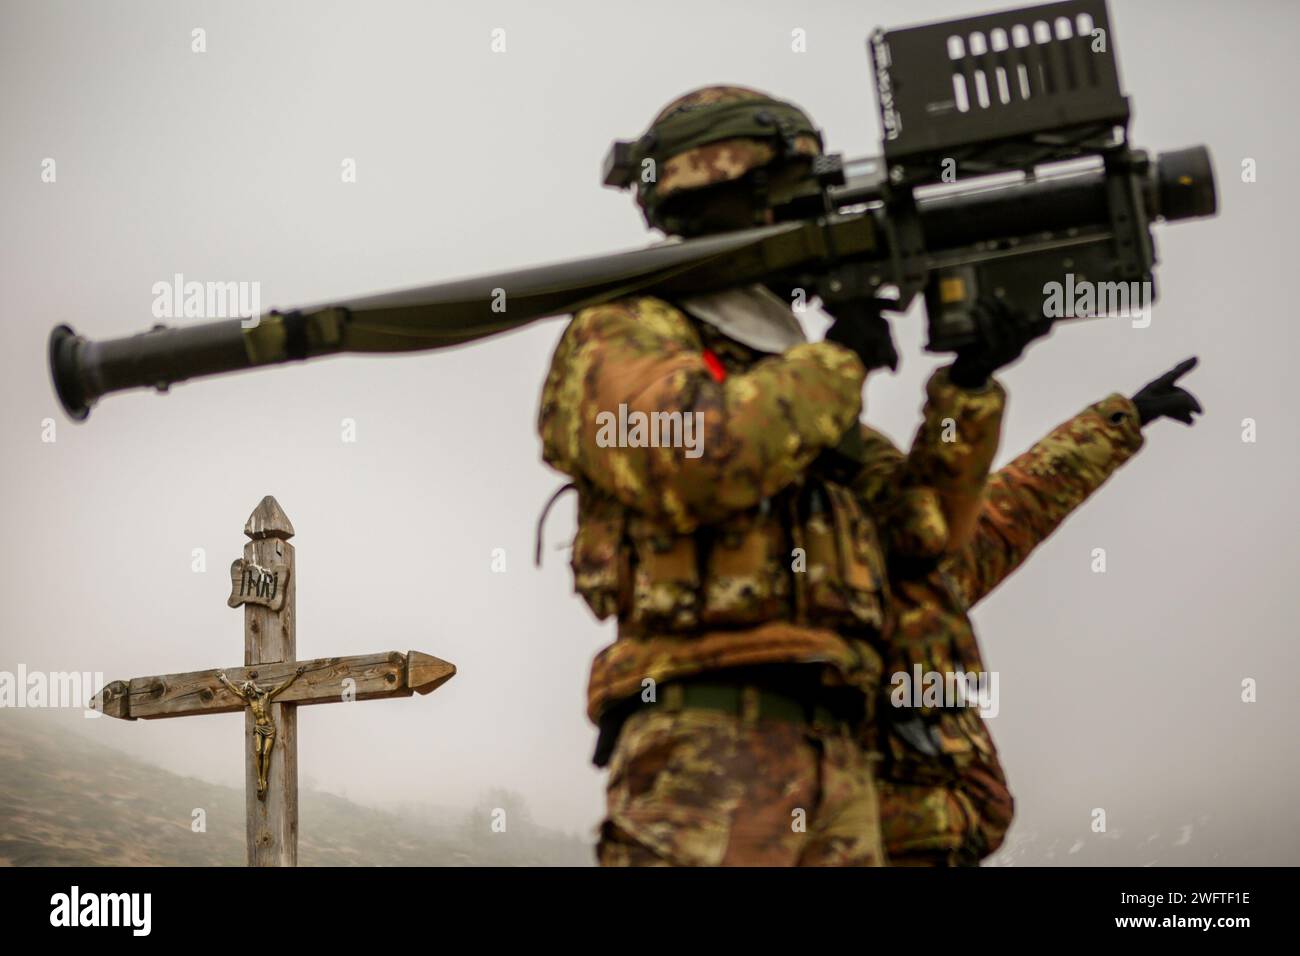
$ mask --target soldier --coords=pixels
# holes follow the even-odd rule
[[[595,762],[610,769],[598,857],[606,865],[881,865],[871,748],[862,743],[883,668],[876,646],[889,603],[880,532],[900,554],[919,542],[929,554],[950,551],[970,531],[999,432],[1003,394],[995,383],[954,384],[943,369],[930,380],[924,419],[911,453],[889,472],[896,489],[879,521],[847,487],[864,448],[855,445],[865,373],[897,363],[887,324],[869,303],[839,309],[825,343],[807,343],[788,303],[762,286],[675,301],[634,296],[578,311],[561,338],[548,373],[539,419],[545,461],[570,477],[578,493],[578,528],[571,559],[577,589],[599,618],[617,617],[617,639],[593,661],[587,711],[600,730]],[[636,146],[644,170],[636,195],[648,224],[672,235],[696,236],[772,222],[772,206],[809,176],[811,158],[821,153],[821,137],[802,110],[749,89],[714,86],[689,93],[665,107]],[[998,367],[1018,354],[1027,337],[986,335],[953,365]]]
[[[990,478],[973,537],[964,547],[931,566],[894,562],[890,564],[895,626],[884,654],[888,674],[951,673],[983,674],[984,667],[967,612],[1020,565],[1031,551],[1143,446],[1142,427],[1163,416],[1191,425],[1201,408],[1195,397],[1175,383],[1197,364],[1192,357],[1142,388],[1130,399],[1116,393],[1080,412]],[[890,725],[885,770],[879,785],[884,839],[890,865],[974,865],[999,847],[1012,818],[1013,802],[989,732],[974,704],[910,708],[908,681],[899,681],[898,707],[882,706],[882,722]],[[857,487],[869,503],[891,495],[886,461],[892,453],[879,440],[872,452],[877,470]]]

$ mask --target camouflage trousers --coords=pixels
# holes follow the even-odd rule
[[[979,760],[958,771],[955,779],[946,783],[904,781],[891,774],[878,782],[883,839],[890,866],[949,866],[976,865],[1000,846],[1012,819],[1014,804],[999,765],[995,759],[991,764]]]
[[[699,708],[675,711],[652,709],[635,712],[624,724],[613,755],[607,789],[607,811],[598,847],[599,862],[608,866],[883,866],[873,758],[851,734],[817,729],[788,720],[747,720],[736,714]]]

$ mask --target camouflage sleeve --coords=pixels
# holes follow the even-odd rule
[[[794,481],[824,448],[834,445],[860,414],[865,370],[856,355],[832,343],[801,344],[718,382],[706,364],[698,337],[680,312],[651,298],[591,307],[578,313],[562,337],[548,375],[539,421],[545,461],[561,471],[584,478],[639,512],[666,519],[681,533],[752,506]],[[648,424],[637,441],[632,427],[638,418]],[[628,421],[625,441],[620,419]]]
[[[867,501],[875,503],[883,500],[888,496],[906,463],[906,457],[892,442],[888,437],[865,424],[860,424],[859,429],[862,436],[863,451],[861,461],[853,482],[854,490]]]
[[[863,427],[868,456],[854,486],[870,503],[881,520],[893,551],[915,557],[934,557],[959,550],[970,540],[979,511],[985,482],[998,445],[1006,391],[995,381],[979,391],[962,389],[949,382],[946,369],[939,369],[929,379],[922,423],[906,458],[881,435]]]
[[[902,478],[906,473],[908,459],[886,436],[864,424],[860,428],[863,439],[863,453],[861,467],[854,478],[853,489],[866,503],[868,511],[873,515],[892,552],[915,556],[934,556],[943,553],[947,538],[947,526],[934,489],[913,484],[903,487]]]
[[[953,385],[948,378],[948,370],[942,367],[934,373],[927,384],[927,398],[922,421],[911,447],[906,468],[900,482],[902,489],[922,487],[934,490],[947,530],[944,551],[953,553],[970,540],[979,513],[986,481],[998,447],[1006,395],[1001,385],[992,379],[983,389],[969,390]]]
[[[1141,448],[1143,439],[1136,409],[1128,398],[1115,393],[1054,429],[1050,434],[990,478],[974,536],[968,546],[950,558],[946,566],[969,606],[973,605],[1013,572],[1037,545],[1047,537],[1117,469]]]

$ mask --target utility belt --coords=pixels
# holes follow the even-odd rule
[[[654,708],[670,712],[697,709],[736,715],[746,722],[779,721],[805,726],[814,733],[852,736],[866,742],[870,723],[869,699],[862,692],[850,687],[821,684],[821,666],[801,663],[797,665],[767,665],[734,669],[658,684],[653,702],[637,696],[620,701],[602,713],[593,761],[599,768],[607,765],[625,721],[637,712]]]
[[[571,559],[576,588],[599,618],[618,616],[621,634],[674,634],[753,626],[776,620],[847,631],[883,631],[888,598],[883,556],[875,524],[865,513],[850,489],[829,480],[813,478],[761,502],[758,506],[686,534],[677,533],[661,519],[650,519],[591,487],[579,487],[579,524]]]

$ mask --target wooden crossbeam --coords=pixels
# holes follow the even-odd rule
[[[234,713],[245,710],[245,703],[229,691],[217,676],[223,673],[234,685],[251,679],[265,686],[275,685],[293,675],[301,665],[305,672],[276,698],[277,702],[302,705],[401,697],[430,693],[457,673],[454,664],[415,650],[405,654],[394,651],[366,655],[273,663],[250,666],[143,677],[108,683],[89,705],[107,715],[124,719],[156,719],[202,714]]]

